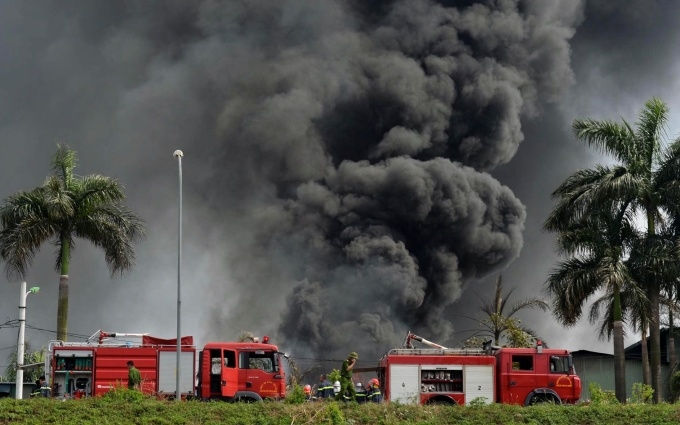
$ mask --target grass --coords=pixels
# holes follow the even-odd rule
[[[585,424],[589,425],[606,424],[680,424],[680,405],[663,404],[659,405],[630,404],[626,405],[571,406],[542,405],[531,407],[495,405],[477,407],[437,406],[405,406],[394,404],[366,404],[362,405],[331,402],[320,402],[297,404],[270,402],[247,404],[236,403],[191,401],[178,403],[147,398],[131,398],[118,396],[62,401],[47,399],[35,399],[19,401],[11,399],[0,399],[0,424],[140,424],[149,425],[194,424],[317,425],[321,424],[350,425],[422,424],[426,425],[455,424],[467,425],[476,424],[515,424],[566,425]]]

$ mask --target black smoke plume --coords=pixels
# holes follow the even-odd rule
[[[510,160],[522,139],[521,118],[537,114],[541,98],[553,100],[571,80],[568,43],[579,9],[577,3],[568,9],[544,2],[491,2],[458,8],[439,5],[429,1],[382,2],[371,8],[353,3],[337,4],[335,24],[297,27],[284,20],[291,1],[269,10],[274,33],[297,34],[265,61],[267,72],[243,77],[241,85],[258,89],[230,98],[219,121],[223,139],[237,147],[241,161],[246,158],[246,170],[259,169],[256,177],[249,173],[238,187],[248,187],[254,177],[271,186],[272,202],[266,202],[266,213],[254,219],[253,229],[263,229],[245,251],[286,263],[278,290],[288,298],[279,331],[289,345],[323,355],[357,347],[373,355],[399,342],[408,328],[445,343],[453,337],[450,306],[460,297],[465,282],[500,269],[517,256],[522,244],[525,208],[509,189],[484,172]],[[243,34],[255,33],[253,10],[241,10],[238,20],[231,13],[221,25],[231,28],[237,23]],[[262,288],[261,279],[270,280],[267,287],[276,288],[270,276],[249,273],[251,263],[247,261],[241,278],[254,288]],[[270,49],[270,44],[257,45],[256,52]]]

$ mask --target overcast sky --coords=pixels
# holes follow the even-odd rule
[[[171,154],[177,147],[184,151],[183,333],[195,335],[199,343],[236,338],[242,330],[269,335],[299,357],[341,358],[346,351],[360,350],[368,360],[399,344],[409,328],[429,339],[454,344],[475,324],[461,317],[476,314],[480,297],[488,297],[499,272],[518,298],[544,295],[546,277],[557,261],[553,237],[540,229],[552,205],[550,194],[573,171],[606,160],[573,139],[569,126],[576,117],[634,120],[645,100],[657,95],[671,106],[669,137],[680,134],[680,103],[677,76],[680,5],[670,1],[629,1],[622,8],[607,1],[375,1],[289,1],[205,2],[0,1],[0,198],[43,184],[57,143],[66,143],[79,153],[78,175],[98,173],[116,178],[126,187],[127,205],[145,220],[149,234],[137,247],[136,267],[121,278],[110,278],[101,252],[86,241],[77,241],[72,260],[69,329],[72,341],[99,329],[175,336],[177,165]],[[47,244],[34,259],[25,279],[42,291],[29,297],[27,341],[39,348],[54,336],[58,274],[54,269],[54,245]],[[596,339],[594,327],[585,322],[566,330],[547,313],[525,314],[523,321],[555,346],[611,352],[610,343]],[[17,318],[18,282],[9,280],[0,274],[0,323]],[[0,366],[16,344],[16,328],[0,327]]]

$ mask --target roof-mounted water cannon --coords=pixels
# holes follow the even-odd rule
[[[430,346],[436,348],[443,350],[447,350],[448,348],[439,344],[432,342],[409,331],[406,337],[404,344],[405,348],[414,348],[412,342],[413,341],[417,341]]]

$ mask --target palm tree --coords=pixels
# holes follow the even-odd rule
[[[578,138],[612,156],[619,163],[611,166],[598,165],[594,169],[582,170],[574,174],[563,184],[558,214],[562,220],[570,216],[575,219],[592,214],[616,201],[633,212],[642,211],[647,220],[647,237],[653,238],[662,217],[660,209],[667,210],[669,201],[675,203],[678,198],[668,198],[669,193],[680,193],[680,141],[676,141],[664,151],[661,140],[668,114],[668,107],[660,99],[653,98],[645,103],[634,129],[628,122],[597,121],[590,119],[574,121],[573,128]],[[644,277],[644,284],[649,300],[650,309],[648,319],[650,328],[652,385],[655,391],[655,401],[661,401],[660,362],[659,298],[662,283],[652,274]]]
[[[75,237],[87,239],[96,246],[104,250],[106,261],[112,276],[131,268],[134,262],[134,242],[142,236],[144,231],[141,220],[121,204],[124,197],[122,185],[112,178],[96,175],[82,177],[74,175],[77,159],[76,152],[58,144],[53,163],[54,174],[46,179],[44,185],[27,192],[20,192],[5,199],[0,207],[0,257],[6,261],[7,276],[24,276],[27,268],[40,246],[46,241],[53,240],[58,248],[56,267],[60,272],[57,319],[57,340],[67,340],[69,265]]]
[[[569,257],[561,262],[548,278],[548,288],[553,300],[553,312],[562,323],[568,326],[574,325],[581,317],[584,307],[588,300],[602,290],[606,293],[595,302],[590,313],[590,321],[595,322],[599,316],[600,306],[607,302],[605,320],[599,335],[613,335],[614,351],[614,383],[616,398],[623,403],[626,399],[625,360],[623,341],[623,314],[624,306],[621,295],[624,290],[636,287],[625,260],[626,248],[630,246],[636,235],[632,222],[632,213],[628,208],[628,203],[613,203],[591,215],[574,216],[567,209],[573,196],[574,181],[581,178],[583,172],[579,172],[568,178],[552,195],[558,199],[558,203],[545,224],[545,229],[558,233],[558,248]],[[611,331],[608,327],[611,322]]]
[[[627,204],[620,205],[614,204],[608,209],[603,209],[596,215],[579,217],[576,221],[562,210],[566,199],[571,197],[571,177],[552,194],[561,200],[546,222],[545,229],[558,232],[558,244],[560,251],[570,257],[558,264],[557,268],[550,275],[547,282],[553,301],[553,312],[562,323],[568,326],[574,325],[582,316],[583,308],[589,299],[604,289],[605,295],[595,302],[590,314],[590,322],[597,321],[601,304],[608,301],[605,323],[601,329],[600,335],[613,334],[615,369],[615,391],[617,399],[622,402],[626,401],[623,313],[622,292],[635,286],[624,258],[624,250],[635,234],[631,221],[631,215],[627,208]],[[611,330],[609,331],[607,322],[611,322]]]
[[[508,302],[515,288],[511,288],[507,293],[503,294],[502,276],[500,274],[496,280],[495,295],[493,299],[483,304],[481,309],[486,317],[482,320],[478,322],[493,339],[495,345],[499,345],[503,335],[517,327],[517,321],[514,316],[521,311],[527,309],[539,309],[544,311],[548,309],[548,304],[543,300],[536,298],[528,298],[515,303],[508,307]],[[520,329],[530,335],[534,333],[529,329]]]

